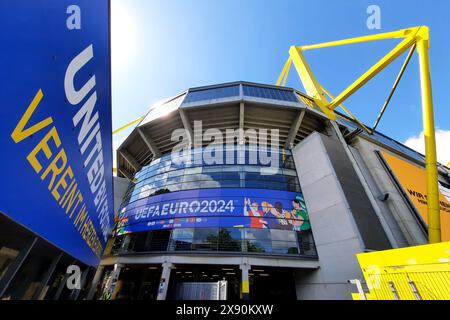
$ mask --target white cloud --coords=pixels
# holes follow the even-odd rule
[[[438,162],[444,165],[448,164],[450,160],[450,130],[445,130],[439,129],[435,131],[436,139],[436,145]],[[404,143],[407,146],[425,155],[425,149],[424,136],[423,131],[417,136],[413,136],[408,138]]]

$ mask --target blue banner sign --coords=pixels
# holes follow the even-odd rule
[[[222,189],[205,189],[182,191],[158,195],[138,200],[122,208],[118,219],[116,231],[117,235],[145,230],[188,227],[230,227],[267,228],[300,231],[310,229],[309,218],[303,196],[299,193],[273,190],[234,188],[226,188]]]
[[[86,0],[54,1],[44,0],[24,1],[1,1],[0,42],[2,46],[0,53],[0,118],[2,122],[0,133],[2,180],[0,194],[0,212],[14,220],[79,260],[89,265],[97,266],[113,224],[111,121],[110,31],[109,0]]]

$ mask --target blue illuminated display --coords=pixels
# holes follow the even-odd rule
[[[309,219],[303,197],[300,193],[270,190],[237,188],[227,189],[204,189],[174,192],[154,196],[138,200],[122,208],[117,226],[116,235],[146,230],[189,227],[238,227],[268,229],[278,229],[298,231],[305,231],[310,229]]]

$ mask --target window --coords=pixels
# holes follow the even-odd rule
[[[272,229],[270,230],[272,242],[272,252],[279,254],[298,254],[298,248],[296,235],[294,231],[289,231]]]
[[[298,254],[298,249],[297,244],[296,242],[280,241],[272,241],[272,253],[277,254]]]
[[[178,184],[182,182],[183,177],[181,176],[172,176],[171,178],[170,174],[166,181],[166,186],[174,184]]]
[[[225,180],[230,180],[239,181],[240,179],[240,177],[239,173],[233,172],[223,172],[222,175],[222,179]]]
[[[206,89],[193,91],[189,92],[184,102],[185,103],[195,102],[205,100],[224,98],[228,97],[239,96],[239,86],[238,85],[234,86],[228,86],[216,88]]]
[[[149,243],[150,245],[151,236],[151,232],[140,232],[132,234],[132,251],[137,252],[143,252],[148,251]]]
[[[114,254],[119,254],[128,251],[131,240],[131,239],[133,235],[123,235],[125,236],[120,236],[115,238],[113,246],[111,250],[111,253]]]
[[[123,201],[122,206],[128,206],[134,201],[154,195],[159,190],[166,189],[170,191],[176,191],[206,188],[253,188],[277,190],[284,190],[296,192],[301,192],[301,190],[292,156],[289,150],[280,149],[276,151],[281,160],[279,163],[280,167],[277,172],[270,171],[270,174],[263,170],[267,166],[257,165],[231,165],[223,164],[219,165],[197,166],[186,167],[183,165],[176,169],[172,163],[171,155],[166,155],[152,162],[136,174],[138,178],[139,182],[130,184]],[[245,151],[245,155],[246,163],[249,162],[248,150],[252,149],[260,152],[259,147],[251,146],[237,146]],[[203,149],[198,147],[197,149],[192,149],[193,153],[201,153]],[[235,156],[240,153],[234,149]],[[226,159],[225,153],[224,151],[224,159]]]
[[[206,250],[208,251],[213,250],[217,250],[218,238],[218,228],[197,228],[194,232],[194,237],[193,242],[194,246],[194,250]]]
[[[238,180],[222,180],[220,181],[221,187],[228,188],[239,188],[240,186],[240,181]]]
[[[286,90],[273,88],[254,86],[247,85],[243,85],[244,95],[249,96],[269,99],[285,101],[298,102],[298,101],[293,91]]]
[[[311,232],[307,231],[298,232],[285,230],[269,229],[235,228],[231,227],[225,228],[217,228],[208,227],[204,228],[183,228],[156,230],[134,233],[116,237],[111,252],[113,254],[122,254],[128,252],[173,251],[208,251],[231,252],[263,253],[270,254],[299,254],[305,256],[317,256]]]
[[[155,230],[150,232],[150,237],[151,235],[150,243],[146,246],[148,246],[148,251],[166,251],[169,243],[169,241],[171,234],[171,230]]]
[[[194,232],[194,228],[182,228],[178,229],[173,229],[170,243],[169,250],[173,250],[177,251],[180,250],[184,251],[187,250],[191,250],[192,246]]]
[[[272,250],[272,248],[269,229],[245,229],[245,243],[246,251],[251,252],[266,252],[270,253]]]
[[[239,228],[220,228],[219,230],[218,239],[219,243],[218,250],[221,251],[229,251],[240,252],[242,249],[241,245],[243,237],[243,229]]]
[[[297,237],[299,245],[300,252],[298,252],[302,255],[314,256],[317,255],[312,234],[311,232],[297,232]]]

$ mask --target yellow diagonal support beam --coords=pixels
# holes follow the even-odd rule
[[[396,78],[388,96],[384,103],[376,120],[371,130],[372,134],[375,131],[387,107],[390,102],[397,87],[412,56],[416,48],[416,44],[413,44]]]
[[[393,61],[405,52],[409,48],[415,43],[415,37],[408,37],[403,40],[392,50],[375,64],[366,72],[361,76],[353,83],[333,100],[329,104],[327,107],[328,109],[333,110],[339,105],[341,104],[356,91],[360,88],[391,63]]]
[[[128,123],[113,131],[112,134],[115,134],[125,129],[142,120],[145,117],[141,116],[143,117],[140,117]]]
[[[344,111],[349,116],[363,128],[367,133],[372,134],[372,131],[368,128],[353,115],[345,106],[341,104],[341,105],[338,106],[341,107]],[[331,99],[334,99],[334,96],[324,88],[322,87],[323,92],[328,95]]]
[[[316,103],[321,109],[330,119],[335,120],[336,116],[334,112],[330,110],[326,107],[329,103],[321,88],[321,86],[315,77],[301,51],[299,47],[292,46],[289,51],[290,56],[293,62],[299,76],[305,88],[307,94],[313,98]]]
[[[287,69],[284,76],[281,86],[285,86],[286,84],[286,83],[289,73],[292,62],[292,61],[290,58],[288,61]]]

